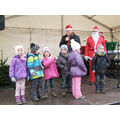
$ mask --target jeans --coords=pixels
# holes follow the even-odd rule
[[[45,80],[45,84],[44,87],[45,91],[48,91],[49,85],[50,84],[51,91],[52,90],[56,89],[54,87],[54,79],[52,78],[48,80]]]
[[[96,87],[96,91],[101,91],[99,90],[104,91],[105,81],[106,76],[104,75],[96,75],[95,85]]]
[[[66,85],[65,84],[66,88],[72,88],[72,78],[69,74],[69,76],[67,76]]]
[[[30,95],[32,99],[42,96],[42,78],[37,78],[32,80],[31,79],[31,84]]]
[[[62,76],[61,87],[61,89],[70,88],[72,87],[72,77],[70,76]]]

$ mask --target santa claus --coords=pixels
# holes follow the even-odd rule
[[[104,49],[107,53],[106,48],[105,41],[103,37],[101,36],[100,36],[98,27],[96,25],[93,29],[92,34],[92,36],[88,37],[86,44],[85,51],[85,60],[89,60],[89,67],[90,81],[90,85],[93,85],[95,81],[95,74],[96,73],[92,72],[92,59],[96,51],[98,45],[101,44],[104,46]]]

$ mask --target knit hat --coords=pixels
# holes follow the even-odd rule
[[[32,52],[35,52],[41,47],[37,44],[31,43],[30,46],[30,48]]]
[[[101,44],[100,43],[97,47],[97,51],[98,53],[100,49],[104,49],[103,45]]]
[[[46,50],[47,51],[50,53],[50,49],[48,47],[44,47],[42,50],[43,54]]]
[[[93,29],[93,31],[99,31],[98,27],[96,25]]]
[[[16,55],[18,54],[18,49],[20,49],[20,47],[23,51],[24,54],[24,49],[23,45],[18,45],[14,47]]]
[[[72,30],[72,26],[70,24],[66,26],[66,30]]]
[[[63,44],[63,46],[62,44],[60,48],[62,49],[62,48],[66,49],[67,52],[68,50],[68,49],[67,45]]]
[[[76,50],[80,50],[80,46],[81,48],[80,44],[73,39],[71,39],[71,47],[73,51]]]

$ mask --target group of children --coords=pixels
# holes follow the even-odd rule
[[[30,96],[33,102],[39,101],[39,99],[43,99],[48,98],[48,91],[49,85],[51,90],[51,95],[55,97],[57,96],[56,91],[55,93],[54,78],[59,78],[59,74],[57,68],[59,68],[61,72],[62,77],[61,80],[61,95],[64,96],[66,95],[66,87],[68,91],[68,92],[72,92],[73,97],[77,98],[75,99],[80,99],[86,97],[82,95],[81,88],[81,77],[87,74],[87,70],[81,55],[80,54],[80,44],[78,43],[73,39],[72,38],[71,43],[72,50],[69,54],[67,45],[61,45],[59,55],[57,59],[51,55],[51,50],[47,47],[42,48],[43,58],[41,62],[40,57],[40,46],[36,44],[32,43],[30,45],[30,49],[31,49],[30,53],[27,54],[27,57],[24,53],[24,49],[23,46],[19,45],[15,47],[16,54],[13,58],[10,64],[9,72],[9,76],[10,76],[12,82],[16,82],[16,88],[15,92],[16,102],[18,104],[22,104],[26,103],[25,94],[25,85],[26,79],[28,80],[30,79],[31,81]],[[97,72],[96,90],[98,94],[99,93],[101,89],[103,93],[105,93],[104,88],[105,79],[105,75],[101,75],[101,73],[99,73],[99,67],[101,67],[102,74],[104,74],[106,69],[104,66],[104,68],[99,65],[98,66],[98,58],[99,60],[99,64],[101,64],[104,62],[105,67],[108,62],[108,60],[105,53],[104,54],[104,50],[103,46],[100,46],[97,51],[93,59],[93,71]],[[43,95],[42,87],[43,83],[42,79],[44,76],[44,93]]]

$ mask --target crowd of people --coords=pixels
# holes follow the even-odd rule
[[[62,38],[59,45],[60,48],[60,52],[58,58],[56,58],[51,54],[51,50],[47,47],[42,48],[43,59],[41,61],[40,54],[40,45],[33,43],[30,44],[30,49],[31,51],[26,55],[25,55],[23,46],[18,44],[15,48],[15,55],[11,61],[9,69],[9,75],[11,79],[11,81],[16,83],[15,95],[17,104],[22,104],[27,103],[25,96],[25,85],[26,81],[31,80],[30,96],[31,100],[35,102],[39,101],[39,99],[47,99],[48,97],[48,91],[50,86],[51,94],[52,96],[57,97],[57,94],[55,90],[55,78],[59,78],[59,74],[58,69],[60,70],[61,76],[61,85],[60,83],[61,91],[61,96],[65,96],[68,92],[72,94],[75,99],[84,99],[85,97],[86,96],[82,95],[81,86],[81,77],[86,75],[87,73],[87,69],[84,63],[83,57],[81,55],[80,50],[81,46],[80,37],[74,33],[71,25],[67,25],[66,28],[66,33]],[[90,85],[94,85],[95,83],[96,89],[96,93],[98,94],[102,93],[105,94],[105,80],[107,69],[108,66],[109,68],[109,61],[107,57],[107,52],[105,44],[105,40],[103,36],[101,35],[99,30],[97,26],[93,28],[92,35],[87,40],[85,50],[84,59],[89,61]],[[44,82],[44,93],[42,88],[43,84]]]

